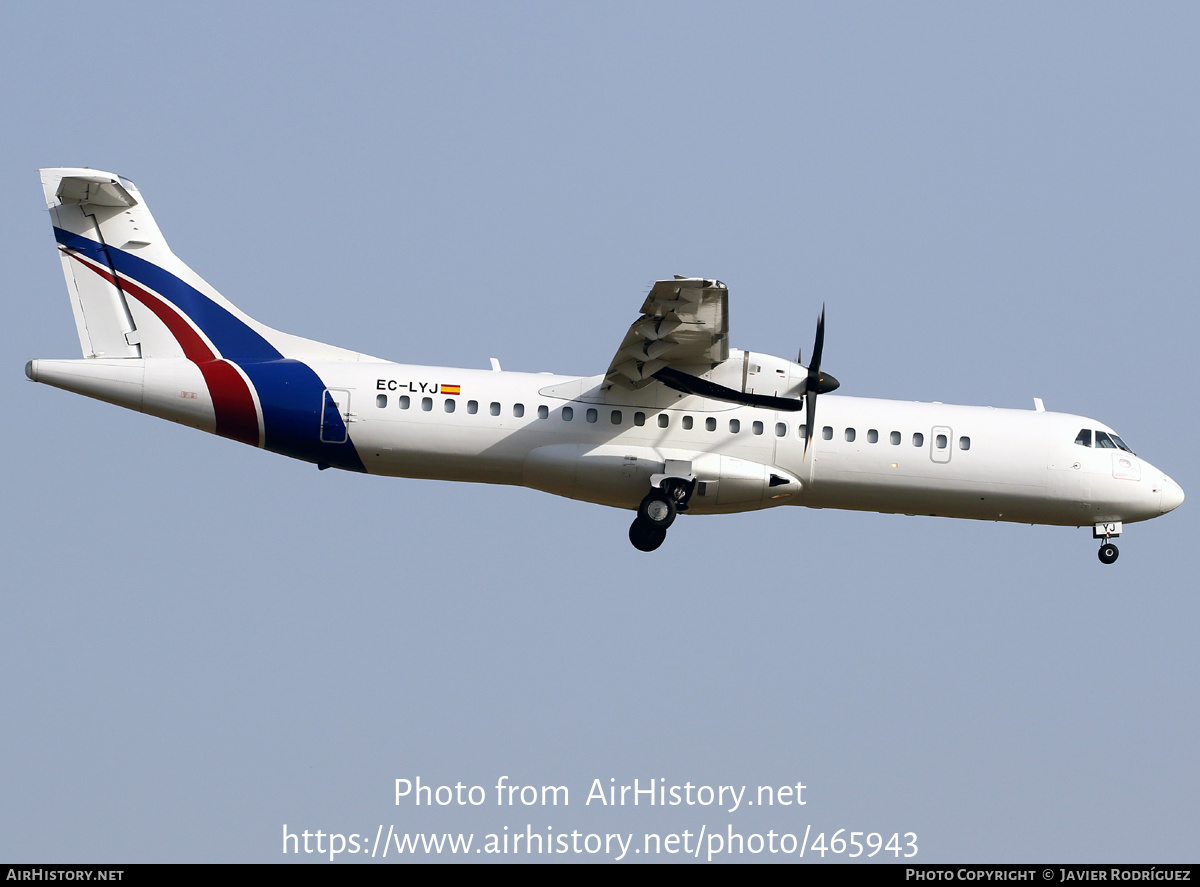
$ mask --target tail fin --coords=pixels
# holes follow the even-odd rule
[[[108,241],[100,231],[99,214],[106,222],[140,203],[117,177],[84,169],[45,169],[41,171],[43,187],[53,222],[83,355],[87,357],[140,357],[139,338],[127,301],[114,282],[115,273],[102,245]],[[88,236],[101,247],[95,264],[78,263],[62,244],[66,232],[83,238]]]
[[[360,360],[365,355],[280,332],[257,322],[240,311],[172,253],[136,186],[122,176],[86,168],[41,169],[42,183],[53,224],[84,356],[97,358],[186,357],[198,363],[208,360],[265,361],[292,358],[303,360]]]

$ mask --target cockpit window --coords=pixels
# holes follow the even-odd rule
[[[1121,438],[1114,433],[1111,436],[1113,440],[1121,450],[1131,453],[1134,452],[1125,444]]]
[[[1113,433],[1095,430],[1095,448],[1118,449],[1131,453],[1133,452],[1120,437]],[[1092,446],[1093,431],[1089,429],[1082,429],[1074,440],[1077,445],[1088,447]]]

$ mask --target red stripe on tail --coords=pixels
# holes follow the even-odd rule
[[[260,427],[253,396],[247,382],[233,364],[217,356],[208,344],[173,305],[128,280],[118,279],[108,270],[85,262],[77,255],[67,252],[75,259],[142,304],[162,321],[180,345],[186,358],[197,365],[206,383],[214,406],[217,434],[234,440],[260,447]]]

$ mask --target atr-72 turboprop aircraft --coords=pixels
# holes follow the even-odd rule
[[[718,514],[790,505],[1071,526],[1092,526],[1102,563],[1115,562],[1122,523],[1147,520],[1180,506],[1185,494],[1168,476],[1135,455],[1111,428],[1093,419],[1037,409],[1025,411],[828,395],[839,383],[820,369],[824,327],[823,311],[810,364],[730,348],[726,285],[710,278],[677,278],[654,283],[605,374],[587,377],[501,371],[494,358],[491,371],[398,364],[274,330],[243,314],[172,253],[132,181],[85,167],[41,170],[84,359],[29,361],[28,378],[316,464],[374,474],[526,486],[557,495],[638,511],[628,536],[640,551],[658,549],[677,513]]]

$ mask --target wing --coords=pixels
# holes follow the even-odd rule
[[[631,325],[605,375],[604,387],[619,386],[628,389],[639,389],[658,381],[653,375],[664,368],[696,375],[706,372],[729,357],[727,291],[725,284],[713,279],[676,277],[672,280],[659,281],[654,284],[641,307],[641,316]]]

